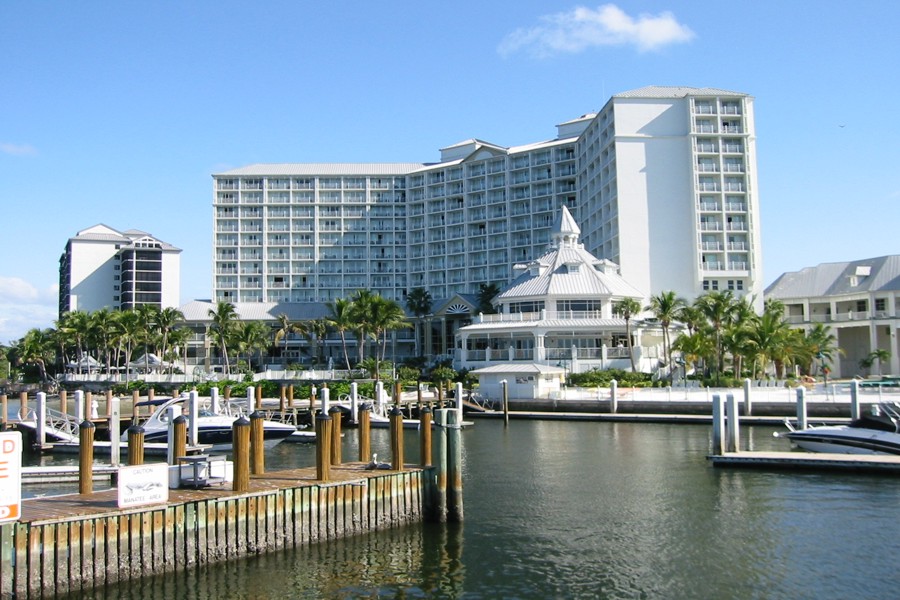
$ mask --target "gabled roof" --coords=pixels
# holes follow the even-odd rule
[[[809,298],[863,294],[879,291],[900,291],[900,254],[846,262],[824,263],[797,271],[784,273],[764,291],[765,298],[785,299],[794,298]]]
[[[561,374],[566,373],[566,368],[532,363],[502,363],[473,370],[469,373],[476,374]]]

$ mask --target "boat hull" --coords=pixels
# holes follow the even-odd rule
[[[832,427],[817,427],[789,432],[785,435],[793,444],[802,449],[814,452],[850,454],[877,454],[900,455],[900,434],[880,431],[840,426]]]

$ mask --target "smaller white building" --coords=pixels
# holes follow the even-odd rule
[[[456,369],[480,369],[503,363],[554,366],[573,373],[594,369],[631,368],[628,339],[630,335],[636,369],[647,372],[656,370],[661,354],[662,335],[657,324],[644,322],[634,315],[627,321],[615,312],[615,305],[626,298],[636,300],[643,308],[645,300],[642,293],[623,279],[614,263],[593,257],[578,241],[580,230],[564,204],[553,228],[551,246],[546,254],[526,264],[515,265],[519,275],[491,302],[499,308],[498,314],[477,315],[471,324],[459,329],[454,364]]]
[[[566,373],[564,369],[558,367],[528,363],[523,364],[509,363],[503,363],[471,371],[479,377],[479,393],[482,397],[494,399],[502,399],[503,387],[503,382],[506,381],[508,399],[517,399],[548,398],[560,391]]]
[[[145,232],[136,230],[118,231],[101,223],[80,231],[68,240],[64,253],[60,256],[59,279],[59,315],[76,310],[90,312],[103,308],[130,310],[139,305],[148,304],[161,308],[178,307],[180,300],[180,249],[160,240]]]

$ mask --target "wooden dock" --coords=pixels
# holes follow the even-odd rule
[[[76,494],[23,500],[21,520],[0,525],[0,597],[33,598],[67,594],[148,575],[186,570],[195,566],[422,521],[432,509],[435,477],[433,468],[409,467],[402,471],[368,470],[363,462],[331,466],[329,482],[316,481],[316,467],[274,472],[251,476],[249,491],[238,493],[226,487],[170,490],[168,503],[129,509],[117,508],[117,489],[88,494]]]
[[[900,475],[900,456],[896,455],[814,453],[812,452],[745,452],[729,452],[719,455],[712,455],[707,457],[715,467],[757,468],[823,471],[827,472],[840,471],[870,472]]]

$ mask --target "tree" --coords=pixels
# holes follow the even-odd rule
[[[767,364],[772,361],[775,366],[775,372],[776,378],[782,378],[784,371],[784,367],[791,359],[800,339],[800,332],[791,328],[784,319],[781,312],[774,310],[766,310],[761,317],[757,319],[749,331],[749,339],[753,344],[756,361],[761,364],[763,374],[765,374]]]
[[[46,366],[48,361],[53,360],[55,349],[55,343],[52,338],[52,329],[43,330],[35,328],[28,331],[15,347],[18,363],[34,365],[38,368],[41,383],[45,383],[48,379]]]
[[[208,310],[208,315],[212,321],[211,329],[217,340],[224,363],[224,373],[227,374],[230,372],[227,347],[229,338],[234,328],[238,318],[236,310],[233,304],[225,301],[219,301],[214,309]]]
[[[116,331],[115,314],[105,307],[91,313],[89,317],[89,339],[96,348],[98,352],[98,358],[102,358],[106,367],[107,373],[111,373],[112,359],[112,353]]]
[[[882,375],[882,369],[881,367],[883,363],[889,361],[891,357],[891,353],[885,349],[877,348],[869,353],[867,356],[860,360],[859,364],[861,368],[869,369],[877,363],[878,367],[878,375]]]
[[[282,362],[283,366],[286,365],[287,342],[290,334],[298,332],[295,324],[291,323],[290,319],[287,314],[282,313],[277,315],[278,325],[275,330],[273,343],[277,346],[280,340],[284,340],[284,345],[282,349]]]
[[[496,311],[491,301],[500,293],[500,286],[496,283],[491,283],[489,284],[480,284],[478,294],[478,305],[477,310],[482,313],[487,314],[494,314]]]
[[[81,373],[81,360],[84,356],[84,344],[90,333],[90,323],[88,313],[84,311],[74,310],[63,314],[56,323],[56,329],[63,336],[73,341],[76,349],[75,359],[77,372]],[[67,361],[64,352],[63,357],[64,364]]]
[[[636,368],[634,356],[631,332],[630,326],[631,318],[641,312],[641,304],[635,298],[624,298],[613,305],[613,311],[621,316],[625,320],[626,330],[626,342],[630,360],[632,372],[636,372]]]
[[[350,321],[354,323],[353,329],[357,338],[358,346],[358,357],[357,364],[362,363],[365,357],[365,346],[372,330],[370,319],[371,305],[375,300],[376,294],[367,289],[358,289],[352,297],[348,316]]]
[[[269,327],[260,321],[246,321],[235,324],[232,330],[231,339],[235,345],[238,357],[243,352],[247,358],[247,364],[251,365],[251,357],[254,352],[260,352],[268,346],[270,337],[270,332]]]
[[[689,365],[696,370],[699,362],[706,359],[714,354],[716,350],[713,342],[713,338],[702,331],[696,331],[693,333],[680,335],[673,344],[673,349],[680,351],[685,362],[685,370]]]
[[[819,361],[821,369],[824,371],[828,364],[833,362],[835,354],[842,354],[843,352],[837,345],[837,336],[832,333],[830,326],[820,323],[815,323],[810,330],[805,333],[804,338],[806,350],[806,357],[805,364],[807,373],[814,374],[813,361]]]
[[[176,308],[172,307],[166,307],[156,313],[156,328],[160,335],[161,339],[160,357],[165,361],[169,350],[170,336],[173,330],[176,326],[184,321],[184,314]]]
[[[376,296],[369,306],[368,322],[376,342],[381,341],[381,351],[376,350],[376,374],[378,370],[378,362],[385,360],[387,345],[387,332],[410,326],[402,307],[395,301],[384,298],[380,296]]]
[[[417,287],[409,291],[406,298],[406,307],[417,319],[415,337],[416,354],[421,355],[429,353],[423,351],[424,341],[420,346],[420,330],[424,321],[424,317],[432,311],[433,300],[431,295],[425,288]]]
[[[322,363],[322,357],[321,355],[322,345],[327,335],[329,325],[327,319],[323,318],[319,319],[313,319],[300,322],[296,326],[296,330],[304,336],[310,344],[312,359],[314,365]]]
[[[722,342],[722,332],[724,327],[731,322],[736,304],[733,294],[730,290],[710,292],[701,296],[695,301],[694,305],[706,318],[714,331],[716,352],[715,353],[716,381],[719,386],[724,360],[724,354]]]
[[[353,328],[352,302],[346,299],[336,299],[335,301],[326,303],[326,307],[329,313],[326,319],[330,327],[337,331],[340,335],[346,367],[349,373],[351,368],[347,345],[346,332]]]
[[[651,311],[657,320],[658,319],[663,330],[663,338],[664,350],[671,375],[672,371],[671,366],[672,365],[671,346],[669,335],[669,329],[672,323],[677,319],[679,312],[686,304],[685,300],[677,296],[674,291],[665,291],[651,297],[649,305],[644,309]]]

